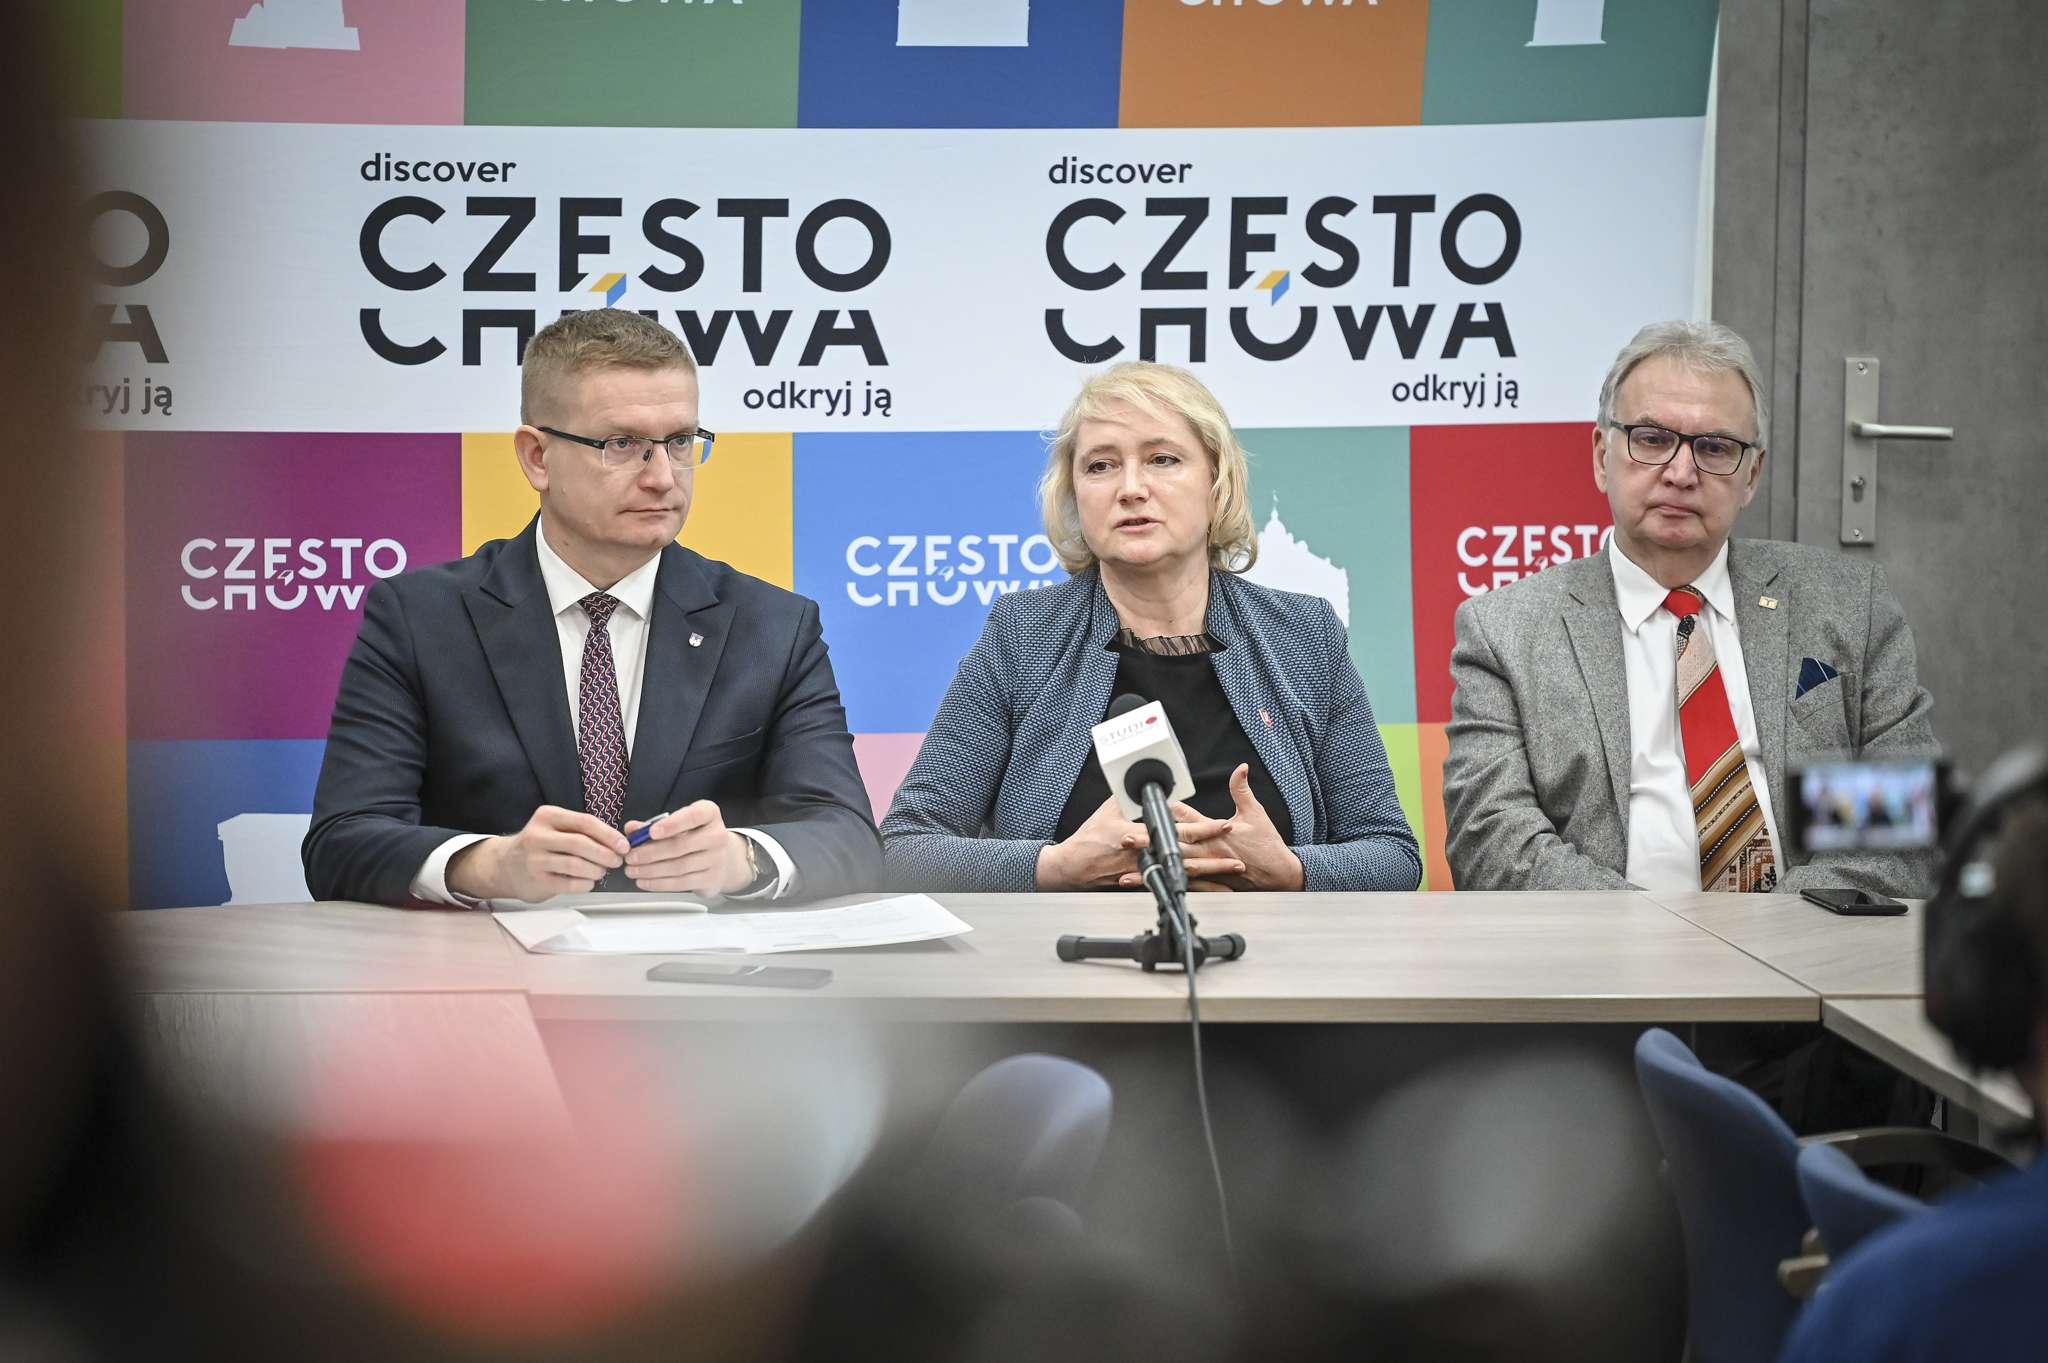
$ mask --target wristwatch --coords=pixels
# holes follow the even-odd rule
[[[776,868],[772,860],[762,855],[760,847],[756,840],[743,834],[735,834],[740,837],[744,845],[748,874],[748,882],[733,893],[734,898],[757,894],[768,888],[776,878]]]

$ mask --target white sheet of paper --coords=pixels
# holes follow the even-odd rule
[[[908,895],[827,909],[715,913],[641,913],[588,916],[575,909],[548,907],[493,913],[497,921],[528,951],[537,953],[666,954],[711,952],[765,954],[795,951],[849,949],[946,938],[969,932],[972,928],[926,895]]]

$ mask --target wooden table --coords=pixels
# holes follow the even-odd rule
[[[1186,1019],[1185,984],[1178,972],[1145,973],[1126,962],[1064,963],[1055,958],[1054,941],[1066,932],[1124,938],[1151,925],[1150,907],[1134,895],[940,895],[975,931],[947,941],[788,958],[835,970],[833,984],[815,993],[647,982],[650,958],[525,954],[488,916],[333,904],[157,910],[123,918],[142,993],[229,993],[517,991],[540,1019],[651,1020],[730,1018],[859,1007],[893,1020],[1016,1022],[1174,1022]],[[1239,931],[1250,943],[1244,960],[1207,966],[1199,976],[1204,1018],[1221,1022],[1643,1022],[1819,1020],[1819,996],[1641,895],[1529,894],[1196,895],[1192,906],[1204,932]]]
[[[1993,1126],[2010,1130],[2028,1127],[2034,1121],[2030,1100],[2008,1073],[1984,1074],[1968,1069],[1947,1040],[1928,1022],[1920,999],[1827,999],[1822,1016],[1828,1029],[1941,1095],[1948,1102],[1980,1117]]]
[[[536,1112],[553,1106],[535,1024],[832,1018],[837,1011],[885,1020],[993,1023],[1178,1023],[1188,1016],[1180,973],[1146,974],[1127,962],[1061,963],[1053,951],[1060,934],[1125,937],[1150,926],[1150,907],[1134,895],[939,895],[975,931],[947,941],[787,958],[835,971],[833,983],[816,993],[646,981],[651,958],[527,954],[486,915],[330,903],[161,910],[123,915],[119,929],[157,1053],[178,1058],[192,1089],[247,1109],[328,1034],[366,1034],[490,1060],[482,1066],[529,1077],[513,1087]],[[1919,905],[1902,918],[1837,917],[1789,895],[1465,893],[1194,896],[1203,931],[1241,933],[1250,943],[1246,958],[1205,968],[1199,978],[1204,1020],[1222,1023],[1639,1023],[1817,1021],[1994,1123],[2024,1115],[2024,1099],[2007,1080],[1980,1082],[1959,1067],[1919,1014]]]
[[[1888,917],[1835,915],[1794,895],[1757,895],[1655,892],[1652,900],[1822,996],[1912,998],[1921,996],[1921,901],[1908,901],[1909,913]]]

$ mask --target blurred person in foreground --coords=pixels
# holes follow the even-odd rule
[[[570,312],[541,330],[524,350],[516,457],[542,508],[518,537],[486,543],[470,556],[377,583],[341,680],[302,859],[314,898],[463,905],[587,892],[618,870],[640,890],[761,899],[839,895],[873,887],[880,849],[814,602],[694,553],[676,542],[692,504],[696,468],[716,437],[700,427],[697,367],[681,341],[657,323],[621,309]],[[652,821],[652,839],[634,848],[625,836]]]
[[[1830,1269],[1795,1323],[1781,1354],[1782,1363],[1925,1363],[1956,1358],[2012,1363],[2043,1357],[2040,1293],[2048,1263],[2048,1160],[2037,1156],[2032,1166],[1955,1197],[1865,1239]],[[2021,1052],[2013,1073],[2035,1106],[2036,1141],[2048,1136],[2042,1117],[2048,1106],[2048,797],[2036,794],[2012,806],[1990,861],[1991,881],[1973,905],[1931,902],[1924,911],[1974,912],[1992,917],[1999,927],[1979,940],[1995,949],[2003,965],[1982,978],[2003,981],[2014,997],[2000,1001],[1998,1012],[2011,1012],[2023,1035],[1999,1041]],[[1966,1062],[2000,1064],[2008,1057],[1979,1055],[1967,1034],[1955,1038]],[[1943,1025],[1930,950],[1929,1018]],[[1965,1000],[1975,1010],[1989,1001]]]
[[[1343,627],[1326,600],[1254,585],[1240,575],[1257,559],[1245,453],[1217,400],[1191,373],[1164,365],[1132,361],[1090,378],[1058,424],[1040,490],[1045,530],[1071,578],[1054,587],[1000,596],[953,682],[883,825],[887,882],[900,889],[1004,892],[1136,888],[1143,827],[1121,815],[1093,753],[1090,734],[1118,694],[1161,702],[1190,761],[1196,793],[1174,808],[1193,890],[1414,890],[1422,866]]]
[[[1767,415],[1759,369],[1744,339],[1719,323],[1676,321],[1645,326],[1618,354],[1603,383],[1591,439],[1592,479],[1608,498],[1615,530],[1603,554],[1560,564],[1459,606],[1451,665],[1455,686],[1444,775],[1448,857],[1457,887],[1476,890],[1795,891],[1810,887],[1850,887],[1895,895],[1923,894],[1931,862],[1922,853],[1847,851],[1810,855],[1782,840],[1791,769],[1808,757],[1926,755],[1935,747],[1911,632],[1878,564],[1828,548],[1730,537],[1737,515],[1755,496],[1768,448]]]

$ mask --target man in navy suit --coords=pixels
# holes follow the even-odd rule
[[[676,336],[635,313],[607,309],[568,314],[536,335],[525,351],[516,457],[542,508],[519,536],[486,544],[466,558],[381,581],[369,594],[359,637],[343,672],[302,860],[315,898],[468,905],[489,899],[540,900],[625,879],[642,890],[765,898],[829,896],[873,887],[881,852],[814,603],[675,544],[691,505],[695,469],[715,437],[699,428],[696,367]],[[627,836],[652,820],[651,838],[631,847]]]

